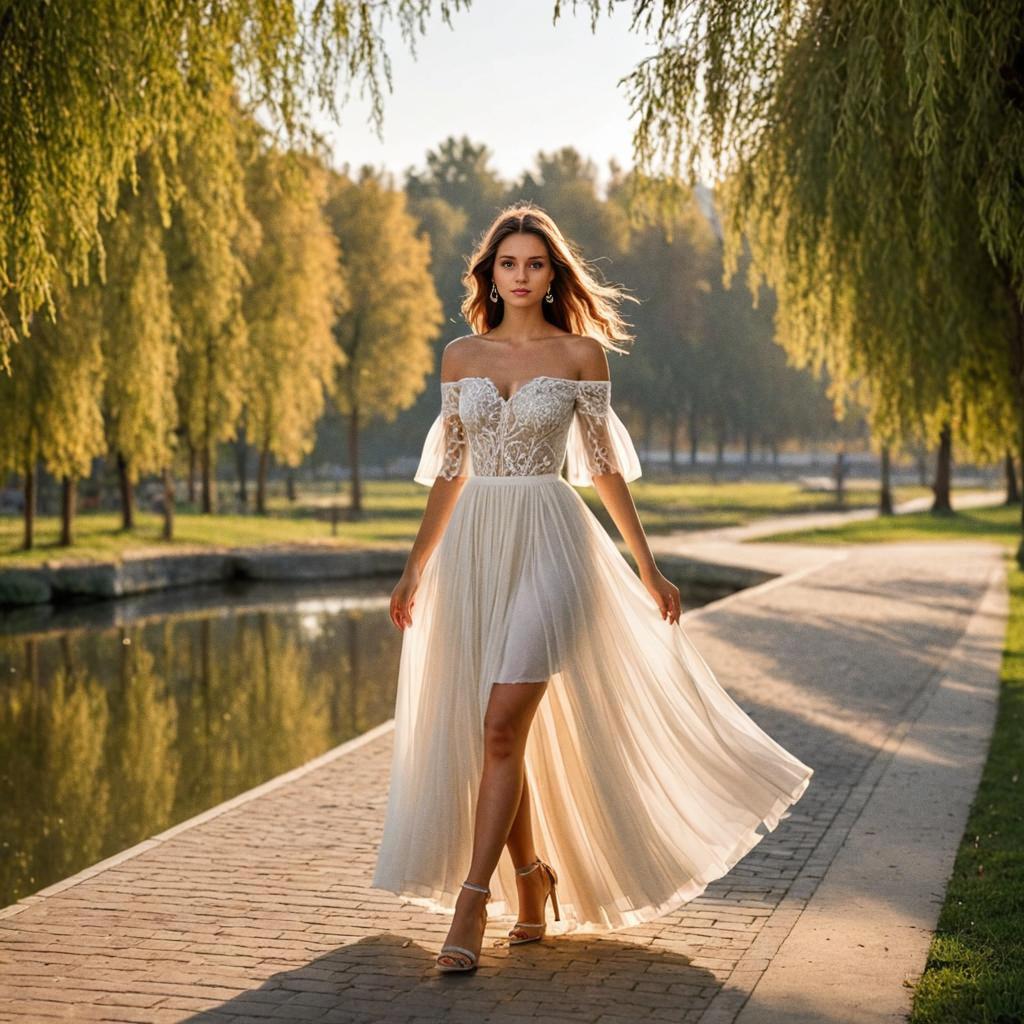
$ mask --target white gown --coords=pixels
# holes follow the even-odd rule
[[[437,475],[467,477],[443,535],[424,564],[402,645],[395,711],[394,750],[384,828],[372,885],[436,911],[451,913],[470,864],[475,806],[483,760],[483,721],[492,684],[551,679],[531,725],[524,758],[537,854],[557,870],[561,923],[549,921],[548,932],[607,932],[649,921],[698,896],[772,830],[808,786],[813,771],[766,734],[725,692],[680,625],[663,619],[653,598],[572,485],[589,485],[593,475],[618,471],[627,482],[641,475],[634,444],[610,403],[611,383],[541,376],[528,380],[507,401],[486,376],[441,383],[441,410],[426,436],[415,481],[430,486]],[[517,909],[514,868],[505,848],[491,881],[490,917],[512,917]]]

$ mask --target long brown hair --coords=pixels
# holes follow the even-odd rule
[[[461,305],[462,315],[476,334],[483,334],[501,322],[504,312],[504,300],[491,301],[489,295],[497,250],[504,238],[516,233],[531,233],[544,241],[555,275],[551,283],[554,302],[541,302],[544,318],[553,325],[577,335],[594,337],[607,348],[622,353],[628,351],[614,343],[634,340],[616,305],[623,299],[639,302],[620,286],[603,284],[597,280],[577,248],[564,237],[548,213],[531,202],[523,200],[507,207],[497,215],[468,261],[468,268],[462,279],[468,291]]]

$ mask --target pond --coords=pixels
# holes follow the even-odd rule
[[[304,763],[392,718],[402,635],[387,616],[393,577],[356,581],[222,584],[172,589],[144,596],[58,607],[38,606],[0,614],[0,907],[6,906]],[[691,593],[683,592],[685,609],[719,595]]]

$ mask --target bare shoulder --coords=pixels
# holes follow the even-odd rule
[[[605,347],[595,338],[588,336],[576,336],[568,343],[573,356],[573,360],[579,371],[580,380],[594,380],[601,381],[610,379],[610,371]]]
[[[452,340],[445,345],[442,351],[440,367],[440,378],[443,383],[457,380],[465,374],[465,369],[475,348],[476,335],[465,335]]]

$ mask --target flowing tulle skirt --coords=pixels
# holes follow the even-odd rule
[[[551,679],[532,723],[524,757],[537,853],[558,871],[561,925],[549,921],[549,931],[609,932],[651,920],[698,896],[710,882],[725,874],[780,821],[808,786],[813,771],[766,734],[725,692],[678,622],[670,625],[661,616],[656,603],[579,494],[557,474],[520,477],[471,476],[464,485],[442,538],[424,565],[401,652],[389,797],[373,885],[433,910],[451,912],[469,867],[478,784],[483,766],[483,724],[491,687],[504,682]],[[515,874],[506,848],[491,880],[490,917],[512,916],[516,909]]]

